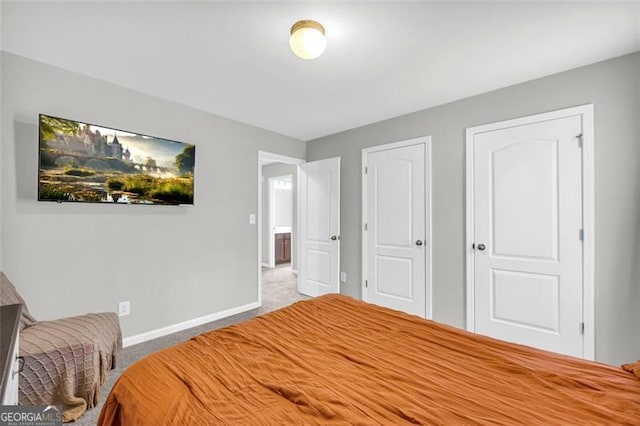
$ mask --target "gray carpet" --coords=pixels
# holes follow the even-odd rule
[[[100,410],[116,379],[134,362],[154,352],[180,343],[205,332],[241,322],[261,314],[275,310],[300,300],[309,298],[297,293],[297,277],[291,271],[290,264],[284,264],[272,269],[263,268],[262,277],[263,287],[261,308],[250,311],[199,326],[123,349],[117,360],[117,368],[109,372],[108,380],[97,406],[87,411],[79,421],[73,424],[84,425],[95,425],[99,416]]]

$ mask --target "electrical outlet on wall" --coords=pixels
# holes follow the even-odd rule
[[[344,283],[346,283],[347,279],[347,277],[346,272],[341,272],[340,275],[340,281]]]
[[[249,217],[249,224],[255,224],[256,222],[256,215],[254,214],[250,214]]]
[[[130,302],[128,301],[122,301],[124,302],[119,302],[118,307],[118,315],[119,317],[126,316],[130,314]]]

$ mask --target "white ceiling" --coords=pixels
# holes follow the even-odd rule
[[[640,1],[624,2],[390,2],[240,2],[134,1],[124,2],[4,1],[2,7],[2,49],[7,51],[304,140],[311,139],[639,50],[640,46]],[[308,62],[295,57],[288,47],[289,28],[298,19],[316,19],[326,27],[328,45],[324,56]]]

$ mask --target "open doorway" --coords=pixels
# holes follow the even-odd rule
[[[283,163],[271,163],[263,166],[263,182],[262,239],[263,248],[262,255],[262,266],[268,268],[281,267],[297,273],[297,265],[295,251],[297,236],[297,230],[294,226],[297,214],[296,201],[296,176],[297,166]],[[291,174],[279,175],[283,172],[288,172]]]
[[[258,278],[258,299],[264,311],[270,311],[293,303],[306,297],[298,293],[298,285],[297,266],[299,258],[298,241],[299,229],[297,214],[299,203],[297,197],[298,167],[305,160],[260,151],[258,165],[258,263],[259,267]]]

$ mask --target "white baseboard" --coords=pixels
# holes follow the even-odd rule
[[[261,266],[266,268],[270,268],[269,264],[267,263],[263,263],[265,262],[261,263]]]
[[[291,272],[296,275],[298,275],[298,270],[292,269]]]
[[[258,308],[261,306],[257,301],[252,303],[232,308],[219,312],[207,315],[150,331],[124,338],[123,341],[123,347],[127,347],[161,337],[190,328],[194,327],[224,318]]]

